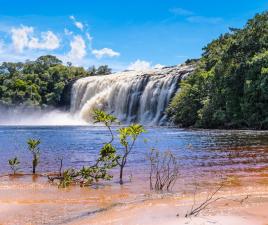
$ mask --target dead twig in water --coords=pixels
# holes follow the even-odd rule
[[[60,162],[59,175],[60,176],[62,176],[62,172],[63,162],[63,158],[61,158],[63,157],[59,158]]]
[[[191,209],[188,213],[186,213],[185,217],[187,218],[193,216],[198,216],[199,213],[205,209],[211,204],[221,199],[221,198],[222,197],[214,198],[215,196],[224,186],[222,183],[216,190],[207,196],[206,200],[196,207],[195,206],[195,199]],[[196,195],[196,190],[195,189],[194,200]]]
[[[197,206],[195,206],[196,204],[196,197],[197,187],[195,188],[194,197],[194,202],[189,212],[186,213],[185,217],[188,218],[192,216],[198,216],[200,212],[204,211],[208,206],[214,203],[219,200],[225,199],[226,200],[237,202],[241,204],[243,204],[249,197],[249,195],[248,195],[244,198],[240,200],[233,199],[229,199],[224,197],[215,197],[218,193],[224,186],[224,183],[220,183],[222,184],[213,192],[207,196],[206,200],[201,203]],[[179,216],[179,214],[176,215]]]
[[[150,172],[149,176],[150,182],[150,188],[151,190],[162,191],[165,189],[168,191],[172,189],[178,177],[179,172],[179,168],[176,157],[174,156],[172,152],[168,151],[161,153],[157,150],[153,148],[149,153],[148,158],[150,162]]]

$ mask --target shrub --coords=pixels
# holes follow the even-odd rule
[[[15,157],[13,158],[8,160],[8,162],[12,171],[13,171],[14,176],[15,175],[19,169],[20,162],[17,157]]]
[[[28,145],[28,149],[32,154],[33,157],[32,162],[32,173],[35,174],[36,172],[36,168],[40,161],[40,151],[39,147],[40,141],[41,140],[29,139],[27,143]]]

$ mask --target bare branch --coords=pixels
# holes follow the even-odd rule
[[[162,153],[152,148],[148,156],[150,163],[150,171],[149,175],[150,183],[150,189],[153,190],[160,191],[164,190],[164,189],[168,191],[172,189],[177,179],[179,171],[177,161],[174,155],[169,151]]]

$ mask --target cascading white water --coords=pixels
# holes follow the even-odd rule
[[[177,90],[179,81],[193,70],[193,67],[189,66],[177,66],[173,67],[168,67],[160,69],[156,69],[144,72],[129,71],[103,76],[94,76],[80,79],[75,82],[72,89],[71,111],[73,114],[77,114],[86,121],[90,121],[90,114],[92,109],[97,108],[105,110],[105,111],[114,115],[121,121],[126,123],[135,122],[139,122],[143,124],[162,125],[166,119],[164,112],[171,98]]]

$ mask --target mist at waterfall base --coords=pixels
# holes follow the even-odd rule
[[[69,112],[63,111],[56,109],[43,110],[37,109],[31,109],[16,107],[18,108],[6,109],[0,107],[0,125],[5,126],[78,126],[87,125],[86,121],[82,120],[82,119],[77,117]]]

